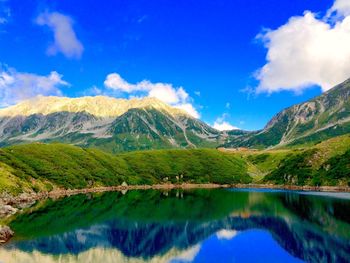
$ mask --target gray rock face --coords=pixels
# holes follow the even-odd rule
[[[7,217],[7,216],[15,214],[18,210],[18,209],[13,207],[10,205],[1,205],[0,203],[0,218]]]
[[[203,122],[193,117],[184,111],[170,106],[158,100],[151,98],[140,100],[117,100],[105,97],[91,97],[74,99],[64,98],[41,97],[31,102],[27,101],[0,111],[0,146],[4,146],[27,142],[48,142],[53,141],[74,144],[85,147],[92,146],[98,148],[115,152],[146,149],[200,147],[208,146],[216,147],[222,138],[221,133]]]

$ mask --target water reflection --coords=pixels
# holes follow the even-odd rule
[[[13,240],[0,249],[0,261],[7,262],[245,262],[348,262],[350,258],[350,200],[345,198],[340,199],[329,196],[308,195],[289,192],[211,190],[177,191],[165,192],[153,191],[130,191],[124,194],[117,192],[89,195],[79,195],[56,200],[48,200],[41,202],[14,218],[10,225],[17,235]]]

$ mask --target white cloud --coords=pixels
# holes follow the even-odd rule
[[[189,114],[195,118],[200,118],[200,114],[198,112],[194,107],[192,104],[188,103],[183,103],[185,104],[181,104],[175,105],[175,107],[181,109],[185,111]]]
[[[107,76],[104,85],[109,89],[129,94],[130,96],[134,96],[140,93],[145,95],[149,97],[154,97],[168,104],[181,109],[185,110],[187,113],[196,118],[199,118],[200,116],[196,109],[191,103],[191,99],[186,91],[181,87],[175,88],[172,84],[166,83],[153,83],[147,80],[141,81],[135,84],[130,83],[125,80],[117,73],[112,73]]]
[[[57,12],[50,13],[46,12],[39,15],[36,20],[36,24],[43,26],[47,26],[53,31],[54,35],[54,43],[48,47],[47,52],[48,55],[55,55],[59,52],[63,53],[66,57],[71,58],[80,58],[82,54],[84,49],[82,43],[78,39],[73,29],[73,21],[70,17]]]
[[[239,129],[239,128],[232,125],[226,121],[220,121],[222,122],[215,121],[213,127],[214,128],[220,131],[224,131],[235,130]]]
[[[108,88],[115,90],[119,90],[123,92],[131,93],[141,88],[140,86],[131,84],[124,80],[119,74],[115,73],[110,73],[112,74],[109,74],[104,82],[104,85]]]
[[[313,13],[306,11],[303,16],[293,17],[284,25],[275,30],[269,30],[257,36],[264,41],[265,46],[268,50],[266,59],[267,63],[261,68],[257,74],[257,78],[260,82],[257,88],[257,92],[266,92],[270,93],[283,90],[288,90],[299,92],[312,85],[320,85],[323,91],[329,90],[329,89],[350,77],[350,16],[338,18],[334,21],[330,21],[327,17],[320,19]],[[343,14],[349,14],[350,1],[337,0],[331,10],[339,12]]]
[[[187,101],[188,95],[181,86],[179,89],[174,88],[171,84],[156,83],[156,84],[149,83],[149,91],[148,96],[157,98],[160,100],[172,105],[185,102]]]
[[[62,75],[58,74],[56,71],[52,71],[49,75],[45,76],[38,75],[30,73],[26,73],[18,72],[13,69],[4,70],[0,68],[0,107],[5,107],[17,103],[22,100],[31,98],[40,95],[61,95],[60,87],[70,85],[66,81],[62,80]]]
[[[226,131],[239,129],[238,127],[231,125],[228,121],[227,123],[226,119],[228,116],[227,112],[226,114],[225,112],[223,115],[217,118],[212,126],[214,128],[220,131]]]
[[[350,14],[350,1],[348,0],[336,0],[333,5],[331,9],[330,9],[328,13],[330,14],[334,12],[335,12],[340,15],[345,16],[349,16]]]

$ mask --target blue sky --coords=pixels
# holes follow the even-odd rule
[[[291,1],[271,0],[225,0],[211,1],[189,0],[165,1],[157,0],[110,1],[74,0],[40,1],[0,0],[0,105],[4,107],[37,95],[60,95],[72,97],[99,94],[126,98],[136,96],[155,96],[172,105],[186,109],[210,124],[222,128],[233,126],[250,130],[262,128],[271,117],[285,107],[304,101],[327,90],[332,86],[350,77],[350,0],[295,0]]]

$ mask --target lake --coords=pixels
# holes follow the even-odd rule
[[[12,219],[10,226],[15,232],[15,237],[8,243],[0,247],[0,262],[6,263],[19,262],[95,262],[99,263],[118,262],[168,262],[172,263],[191,262],[350,262],[350,194],[342,193],[338,194],[244,189],[237,190],[231,189],[200,189],[191,191],[181,190],[161,191],[151,190],[120,192],[111,192],[64,197],[56,200],[48,199],[37,203]]]

